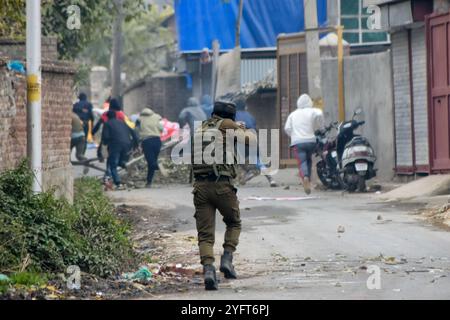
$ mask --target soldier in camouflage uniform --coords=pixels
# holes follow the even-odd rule
[[[226,140],[227,132],[234,132],[233,141],[229,145],[233,146],[233,152],[237,140],[247,143],[256,143],[256,135],[235,122],[236,107],[233,103],[217,101],[214,105],[214,109],[211,119],[202,122],[202,126],[194,133],[192,156],[193,170],[195,182],[193,190],[196,222],[201,263],[204,267],[205,290],[218,290],[213,248],[215,240],[215,225],[216,209],[222,214],[226,229],[223,246],[224,251],[221,257],[220,270],[226,278],[234,280],[237,276],[232,263],[233,255],[238,244],[241,230],[241,224],[239,202],[236,195],[237,191],[233,184],[233,180],[236,176],[236,156],[226,156],[227,147]],[[205,150],[208,150],[207,146],[211,144],[212,140],[217,149],[223,152],[223,161],[216,161],[222,156],[214,154],[214,162],[204,160]],[[217,132],[217,139],[211,140],[204,139],[205,132]]]

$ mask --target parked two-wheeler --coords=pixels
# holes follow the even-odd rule
[[[341,123],[338,128],[337,145],[337,153],[341,176],[347,190],[353,192],[357,190],[360,192],[366,191],[366,181],[376,176],[376,170],[374,167],[376,159],[375,153],[367,138],[355,134],[354,131],[366,123],[363,121],[358,121],[354,118],[361,113],[363,109],[359,108],[353,114],[352,120]]]
[[[336,148],[336,138],[331,138],[330,133],[332,129],[337,129],[337,122],[332,123],[323,130],[317,130],[315,133],[317,141],[316,154],[319,159],[316,165],[317,173],[320,180],[325,187],[329,189],[337,190],[345,188],[345,186],[339,174],[338,159]]]

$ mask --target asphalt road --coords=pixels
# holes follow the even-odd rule
[[[431,225],[418,218],[418,212],[424,203],[394,204],[379,203],[374,194],[345,194],[338,192],[315,191],[310,199],[289,201],[285,199],[275,200],[250,200],[249,197],[304,197],[303,189],[298,184],[294,169],[282,172],[277,178],[283,185],[277,188],[269,188],[263,179],[258,178],[251,185],[240,188],[239,193],[243,229],[238,250],[235,256],[235,267],[241,276],[239,280],[229,281],[222,278],[217,292],[206,292],[200,284],[197,289],[183,293],[160,296],[159,299],[450,299],[450,233]],[[188,222],[177,232],[181,236],[195,236],[191,188],[187,186],[162,186],[152,189],[115,192],[110,193],[116,201],[136,205],[145,205],[156,208],[163,208],[175,219],[184,219]],[[224,228],[222,221],[218,216],[215,248],[217,265],[220,257]],[[379,288],[368,289],[367,281],[371,275],[372,285],[379,283]],[[373,269],[376,273],[368,274]]]

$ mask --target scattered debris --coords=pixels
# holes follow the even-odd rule
[[[438,279],[448,277],[445,275],[441,275],[439,276],[435,276],[433,280],[432,279],[431,283],[435,283]]]
[[[10,278],[7,276],[3,274],[0,274],[0,282],[6,282],[6,283],[10,282]]]
[[[384,264],[391,265],[407,264],[408,262],[406,258],[400,258],[400,260],[393,256],[385,256],[381,254],[380,253],[379,260],[380,261],[384,263]]]
[[[189,183],[191,170],[189,165],[177,165],[167,157],[161,157],[158,162],[160,170],[156,171],[153,183],[158,184],[185,184]],[[139,158],[125,171],[121,171],[122,178],[128,187],[135,188],[144,188],[146,184],[147,172],[147,163],[145,158]]]
[[[182,264],[169,264],[161,268],[161,273],[175,273],[186,276],[191,277],[195,275],[202,275],[203,273],[203,267],[200,265],[183,266]]]
[[[436,225],[442,226],[446,228],[450,228],[450,203],[448,203],[444,205],[439,207],[435,207],[427,210],[422,213],[422,216],[427,220],[432,223]]]
[[[368,191],[371,192],[381,193],[382,187],[380,184],[374,184],[370,186]]]
[[[267,201],[292,201],[311,200],[318,199],[321,197],[314,197],[316,196],[308,197],[261,197],[254,196],[250,197],[244,198],[244,200],[248,200]]]
[[[129,280],[145,281],[149,281],[152,277],[153,276],[152,272],[149,271],[147,267],[141,267],[139,270],[134,273],[124,273],[122,276],[124,279]]]

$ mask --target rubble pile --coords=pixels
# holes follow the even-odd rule
[[[169,158],[164,157],[159,159],[159,164],[160,170],[156,171],[153,181],[156,184],[188,184],[190,176],[190,167],[187,165],[177,165]],[[123,180],[127,185],[128,187],[137,188],[142,188],[146,186],[147,168],[147,163],[145,158],[141,158],[125,171],[123,173]]]
[[[422,214],[427,220],[435,224],[444,225],[442,226],[450,227],[450,203],[445,204],[445,205],[427,210]]]

